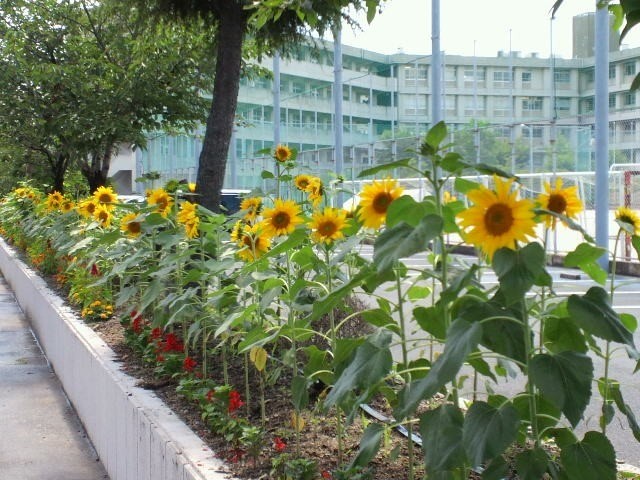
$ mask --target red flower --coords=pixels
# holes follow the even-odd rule
[[[95,276],[99,276],[100,275],[100,271],[97,265],[97,264],[93,263],[91,269],[91,275]]]
[[[142,333],[144,324],[144,321],[141,315],[137,315],[133,318],[132,325],[132,329],[134,333],[138,334]]]
[[[244,403],[241,399],[240,394],[235,390],[231,390],[229,394],[229,399],[228,412],[231,413],[235,412],[238,409],[244,405]]]
[[[197,361],[192,358],[188,356],[186,356],[183,362],[183,369],[187,372],[193,372],[194,369],[197,365]]]
[[[164,343],[162,346],[162,350],[166,352],[178,352],[178,353],[182,352],[184,348],[182,342],[178,337],[178,336],[173,333],[167,333],[164,339]]]
[[[324,469],[321,473],[322,478],[325,479],[331,479],[332,477],[331,473],[329,471],[325,470]]]
[[[274,447],[277,452],[281,452],[285,450],[287,446],[287,444],[279,437],[274,437]]]
[[[154,340],[158,340],[161,338],[162,334],[161,328],[157,327],[153,329],[151,333],[151,338]]]
[[[159,363],[164,362],[165,358],[162,354],[157,354],[156,357],[156,361]]]
[[[215,390],[213,389],[211,389],[207,392],[206,397],[206,398],[208,402],[212,402],[214,398],[215,392]]]

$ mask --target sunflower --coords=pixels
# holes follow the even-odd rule
[[[616,210],[615,214],[615,218],[621,229],[632,235],[638,235],[640,232],[640,218],[636,212],[629,208],[621,206]]]
[[[121,231],[125,232],[128,236],[133,238],[137,237],[141,234],[142,226],[141,222],[138,220],[139,214],[135,213],[129,213],[121,219],[120,227]]]
[[[291,159],[292,155],[292,150],[288,146],[280,144],[276,146],[274,153],[274,157],[278,162],[283,163]]]
[[[270,237],[289,234],[295,229],[295,226],[303,222],[300,216],[300,207],[294,200],[288,200],[276,199],[274,205],[274,207],[263,211],[263,220],[262,225],[264,234]]]
[[[451,203],[457,201],[457,197],[453,195],[449,191],[445,190],[443,193],[443,199],[442,197],[443,204],[446,204]]]
[[[257,217],[260,213],[262,206],[262,197],[249,197],[244,199],[243,199],[240,205],[240,210],[245,211],[244,219],[250,222],[255,221]]]
[[[191,193],[195,193],[196,191],[196,183],[192,182],[189,182],[187,185],[188,191]]]
[[[47,211],[53,211],[59,209],[64,199],[63,195],[57,191],[53,191],[52,193],[48,194],[45,202]]]
[[[321,212],[314,213],[311,220],[310,227],[313,231],[311,235],[312,240],[318,243],[324,243],[329,244],[336,240],[340,239],[344,237],[342,230],[346,227],[347,223],[346,217],[347,213],[345,210],[327,207]]]
[[[72,200],[65,198],[63,200],[60,205],[60,209],[63,213],[67,213],[73,210],[75,206],[75,204]]]
[[[467,196],[475,205],[458,214],[462,228],[467,229],[463,235],[465,240],[475,245],[483,251],[491,261],[496,250],[503,247],[515,249],[517,241],[527,241],[527,236],[533,236],[535,224],[533,206],[533,202],[527,199],[518,199],[518,190],[510,190],[514,179],[504,180],[494,175],[495,191],[489,189],[483,186],[469,192]]]
[[[187,238],[192,239],[198,237],[199,233],[199,226],[200,220],[197,214],[197,204],[187,201],[183,201],[176,217],[177,222],[183,225],[184,227]]]
[[[561,178],[557,178],[553,188],[549,182],[544,183],[545,193],[539,194],[538,202],[542,208],[558,214],[564,215],[570,218],[576,218],[577,214],[583,210],[583,205],[577,194],[577,186],[562,188],[563,182]],[[557,217],[550,215],[545,215],[545,223],[547,227],[555,228]]]
[[[96,190],[93,195],[93,196],[97,203],[104,205],[108,205],[110,209],[112,205],[117,202],[117,195],[111,187],[100,186]]]
[[[249,262],[253,261],[259,258],[268,251],[271,245],[271,239],[263,233],[259,224],[254,225],[244,224],[241,222],[237,222],[232,233],[232,238],[241,248],[237,251],[237,255],[243,260]]]
[[[309,184],[306,191],[309,193],[309,198],[314,208],[317,208],[323,198],[324,192],[324,185],[319,177],[311,177]]]
[[[98,204],[94,197],[86,199],[79,203],[76,207],[79,214],[85,218],[90,219],[88,218],[93,218],[96,208]]]
[[[396,199],[402,195],[403,189],[396,180],[388,178],[380,181],[375,180],[370,184],[365,186],[360,194],[359,211],[359,217],[365,227],[370,228],[379,228],[384,223],[389,205]]]
[[[109,207],[107,204],[98,204],[94,210],[93,217],[96,221],[100,222],[103,227],[110,227],[113,216]]]
[[[294,184],[297,189],[301,191],[307,191],[311,183],[312,177],[308,175],[304,174],[298,174],[294,179]]]
[[[156,205],[156,212],[166,218],[170,211],[173,204],[173,199],[169,193],[162,188],[159,188],[154,190],[149,190],[146,192],[147,200],[148,205]]]

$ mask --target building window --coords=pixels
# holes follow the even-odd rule
[[[614,93],[610,93],[608,98],[609,108],[611,109],[615,109],[616,107],[616,94]]]
[[[571,74],[570,70],[557,70],[554,72],[555,82],[558,83],[570,83],[571,75]]]
[[[293,81],[295,82],[292,82],[292,91],[294,94],[298,94],[303,93],[305,89],[305,85],[301,83],[297,82]]]
[[[474,68],[465,68],[464,73],[464,79],[465,83],[474,83]],[[484,67],[476,67],[476,71],[475,80],[480,82],[484,82],[486,78],[486,72]]]
[[[522,72],[521,77],[522,82],[525,83],[530,83],[532,77],[531,72]]]
[[[543,101],[542,97],[530,97],[522,100],[522,107],[523,111],[541,111],[543,107]]]
[[[594,68],[590,68],[585,71],[585,79],[587,83],[593,83],[594,81],[594,77],[595,73]]]
[[[614,64],[610,64],[609,67],[609,71],[608,76],[609,74],[609,79],[615,79],[616,77],[616,65]]]
[[[494,87],[506,87],[510,85],[511,81],[511,73],[508,69],[503,71],[494,71],[493,75]]]
[[[581,113],[586,114],[592,114],[594,110],[594,99],[595,98],[591,97],[589,98],[583,99],[581,103]]]
[[[556,100],[556,109],[560,111],[570,111],[571,109],[571,98],[567,97],[558,97]]]
[[[634,106],[636,102],[635,93],[636,92],[626,92],[624,96],[624,105],[627,106]]]
[[[504,117],[508,116],[511,112],[511,110],[509,102],[509,98],[505,97],[494,97],[493,102],[493,115],[496,117]]]
[[[636,71],[636,65],[634,61],[629,61],[631,62],[625,62],[623,65],[623,69],[625,77],[626,76],[630,76],[635,75]]]

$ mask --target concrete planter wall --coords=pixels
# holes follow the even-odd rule
[[[221,480],[227,478],[224,463],[153,393],[135,386],[135,379],[121,372],[113,351],[96,333],[74,314],[34,271],[17,258],[15,251],[0,239],[0,269],[13,290],[22,309],[28,317],[42,347],[80,418],[111,480]]]

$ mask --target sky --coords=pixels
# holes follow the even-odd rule
[[[440,18],[441,48],[446,54],[459,55],[474,55],[492,57],[496,56],[498,51],[520,51],[524,57],[531,53],[538,53],[542,58],[550,55],[552,42],[554,55],[566,58],[572,57],[572,16],[595,10],[596,0],[565,0],[552,23],[550,13],[555,0],[440,0]],[[342,35],[343,44],[387,54],[395,53],[401,50],[408,54],[431,54],[431,0],[387,0],[371,24],[367,25],[365,17],[358,17],[364,31],[352,31],[350,27],[344,27]],[[623,46],[640,47],[640,25],[624,37]]]

